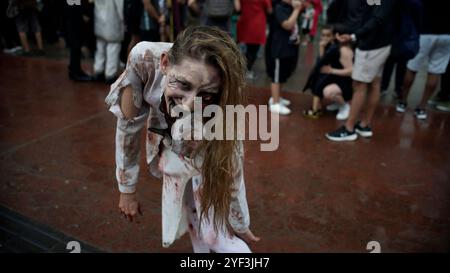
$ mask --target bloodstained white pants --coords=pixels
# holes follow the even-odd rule
[[[189,226],[189,232],[193,247],[194,253],[209,253],[213,252],[218,253],[252,253],[248,246],[243,240],[221,228],[218,234],[215,231],[212,222],[207,220],[205,216],[202,217],[202,222],[199,229],[199,219],[198,215],[201,210],[200,201],[199,188],[201,179],[198,175],[192,178],[192,188],[189,182],[186,187],[184,200],[183,204],[183,208],[188,216]],[[208,218],[213,219],[211,211]]]

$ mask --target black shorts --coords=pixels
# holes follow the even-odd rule
[[[312,89],[312,93],[316,96],[320,97],[322,99],[324,95],[323,92],[325,88],[329,85],[334,84],[338,85],[342,92],[342,95],[345,101],[349,102],[352,98],[353,93],[352,86],[352,81],[351,77],[345,77],[333,75],[325,74],[320,74],[317,80],[317,82],[313,83]]]
[[[291,57],[287,58],[268,58],[266,61],[267,73],[270,78],[271,78],[273,84],[274,83],[285,83],[288,79],[294,72],[296,70],[297,62],[298,57]]]

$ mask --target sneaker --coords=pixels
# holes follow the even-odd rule
[[[270,105],[270,112],[275,113],[281,115],[287,115],[291,114],[291,110],[284,105],[280,103],[276,103],[278,104],[274,104]]]
[[[332,112],[339,110],[340,105],[336,103],[332,104],[331,104],[326,107],[326,110]]]
[[[311,109],[309,110],[307,110],[303,112],[303,116],[306,118],[313,119],[319,119],[322,115],[323,117],[323,113],[322,110],[319,110],[315,111]]]
[[[441,111],[446,112],[450,112],[450,101],[445,101],[447,102],[441,102],[436,105],[436,108]]]
[[[326,138],[331,141],[339,142],[348,141],[353,141],[357,140],[358,136],[355,131],[351,132],[347,130],[345,126],[343,126],[336,131],[326,134]]]
[[[93,80],[92,77],[88,75],[82,71],[75,72],[69,71],[69,78],[74,81],[79,82],[89,82]]]
[[[427,118],[427,114],[423,109],[417,108],[415,111],[415,115],[417,119],[422,120],[428,119]]]
[[[339,111],[336,117],[336,119],[341,121],[346,120],[348,119],[350,112],[350,105],[348,103],[344,103],[346,104],[339,106]]]
[[[287,106],[291,105],[291,102],[288,100],[284,98],[281,98],[280,96],[280,102],[282,105]],[[273,105],[274,104],[273,102],[273,98],[271,97],[269,101],[269,105]]]
[[[407,104],[403,102],[398,102],[396,106],[396,111],[399,113],[404,113],[406,112]]]
[[[15,52],[14,48],[9,48],[11,49],[4,49],[3,52],[5,54],[14,54]]]
[[[23,50],[24,49],[20,46],[17,46],[12,49],[14,53],[17,53]]]
[[[440,99],[437,95],[428,100],[428,104],[433,106],[438,104],[442,102],[443,102],[441,98]]]
[[[361,123],[359,121],[355,127],[355,129],[356,133],[362,137],[367,138],[369,138],[373,136],[373,132],[371,128],[369,126],[363,127],[359,124]]]

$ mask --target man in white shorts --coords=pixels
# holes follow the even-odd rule
[[[449,17],[446,9],[442,9],[441,2],[433,1],[424,1],[424,8],[423,29],[420,38],[420,50],[415,58],[408,62],[407,71],[404,82],[403,91],[396,108],[397,112],[404,113],[407,108],[407,102],[408,96],[415,79],[416,74],[426,65],[428,74],[424,92],[420,104],[416,107],[415,114],[416,118],[422,120],[427,119],[427,114],[425,110],[426,105],[429,99],[433,94],[441,77],[446,71],[450,58],[450,42]]]
[[[354,16],[351,23],[348,22],[340,33],[352,33],[339,35],[338,38],[341,42],[351,40],[357,43],[357,48],[355,54],[355,62],[352,75],[353,83],[353,98],[351,104],[351,109],[349,118],[344,126],[335,131],[326,134],[327,138],[332,141],[353,141],[357,140],[358,136],[365,137],[372,137],[373,133],[370,126],[374,113],[379,101],[381,88],[381,78],[385,62],[390,54],[393,37],[393,28],[392,24],[394,16],[397,12],[397,1],[383,1],[381,5],[367,5],[366,1],[356,1],[348,6],[348,14],[361,14],[359,22],[355,22]],[[363,109],[365,110],[359,121],[360,115]]]

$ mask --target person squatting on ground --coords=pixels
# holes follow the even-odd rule
[[[298,59],[300,39],[297,21],[303,6],[302,2],[298,0],[283,0],[277,3],[270,21],[270,30],[265,53],[266,65],[267,73],[271,80],[271,90],[272,96],[269,101],[270,111],[277,114],[284,115],[289,115],[292,111],[286,106],[290,106],[290,101],[281,97],[280,94],[282,88],[282,84],[286,82],[291,75],[295,71]]]
[[[304,91],[309,90],[313,93],[313,102],[312,109],[307,110],[303,113],[305,117],[313,119],[319,118],[323,115],[322,106],[323,99],[334,102],[334,104],[327,106],[327,110],[334,111],[338,109],[337,120],[345,120],[349,117],[350,107],[349,102],[352,97],[352,81],[351,77],[353,65],[353,51],[350,42],[336,43],[334,36],[336,34],[331,26],[324,26],[322,29],[321,38],[319,46],[319,57],[317,62],[311,73],[305,86]]]
[[[260,240],[249,230],[250,220],[245,189],[243,167],[243,143],[236,140],[223,141],[211,140],[175,142],[172,137],[174,133],[171,128],[180,120],[173,116],[173,110],[178,106],[193,112],[195,98],[202,97],[203,107],[214,104],[225,110],[226,105],[243,105],[245,81],[245,61],[236,44],[227,34],[217,28],[205,27],[189,27],[178,36],[174,44],[162,43],[141,42],[131,51],[126,70],[112,86],[106,102],[110,107],[110,111],[118,118],[116,136],[116,173],[120,194],[119,207],[123,214],[131,220],[137,216],[141,208],[135,193],[139,172],[139,157],[141,134],[143,127],[147,128],[147,162],[152,174],[163,179],[162,208],[162,231],[163,246],[168,247],[188,230],[195,252],[250,252],[248,244]]]

